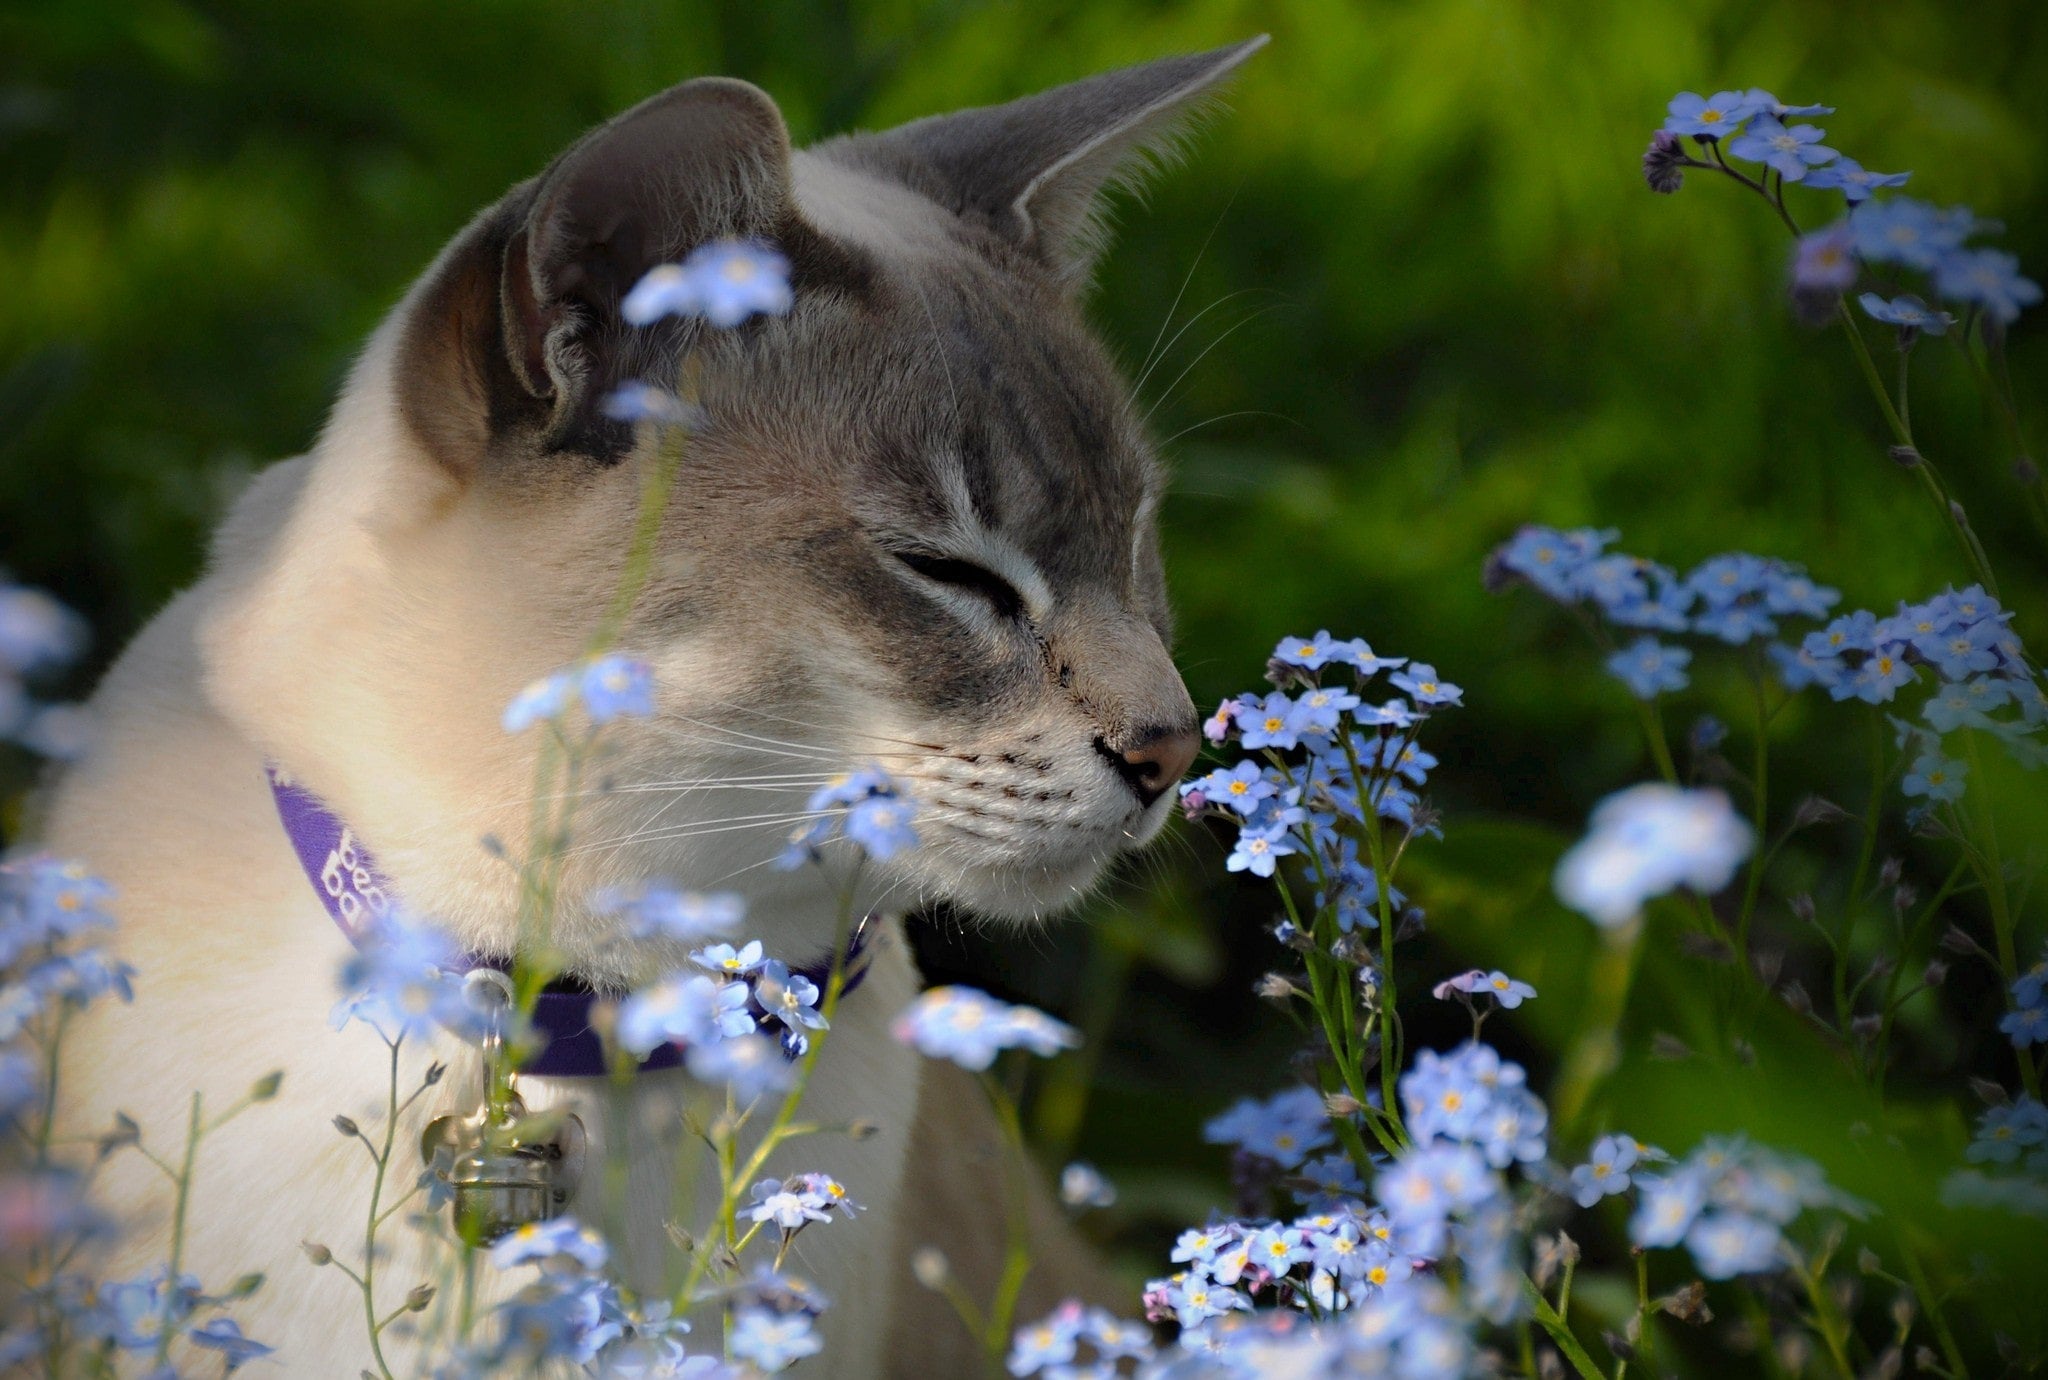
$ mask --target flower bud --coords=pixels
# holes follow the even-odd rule
[[[1788,907],[1795,918],[1803,923],[1813,924],[1816,913],[1815,901],[1809,892],[1800,892],[1788,900]]]
[[[1810,997],[1802,983],[1795,979],[1785,983],[1780,989],[1780,994],[1787,1006],[1797,1014],[1803,1016],[1812,1016],[1812,1006]]]
[[[404,1300],[404,1306],[407,1311],[418,1313],[427,1310],[436,1294],[436,1288],[432,1285],[423,1283],[409,1292]]]
[[[1923,969],[1921,980],[1924,985],[1931,988],[1941,986],[1945,981],[1949,965],[1941,960],[1935,959],[1929,961]]]
[[[1782,971],[1785,955],[1781,950],[1762,950],[1753,955],[1752,962],[1757,978],[1762,985],[1769,986],[1774,984]]]
[[[351,1118],[345,1115],[337,1114],[333,1119],[332,1123],[336,1131],[345,1137],[358,1137],[361,1133],[358,1124]]]
[[[1914,447],[1907,445],[1894,445],[1888,448],[1889,458],[1901,468],[1910,469],[1923,463],[1923,458]]]
[[[1301,994],[1300,989],[1287,978],[1277,973],[1268,972],[1255,983],[1254,991],[1262,999],[1283,1003]]]
[[[1868,1014],[1855,1018],[1851,1023],[1851,1034],[1860,1042],[1866,1043],[1876,1038],[1882,1029],[1882,1018],[1875,1014]]]
[[[2040,466],[2031,457],[2021,456],[2014,460],[2011,469],[2014,479],[2023,485],[2032,486],[2040,481],[2042,472]]]
[[[1657,1300],[1655,1308],[1689,1324],[1702,1325],[1712,1320],[1713,1314],[1709,1307],[1704,1283],[1696,1280]]]
[[[857,1142],[868,1140],[879,1133],[880,1127],[878,1123],[870,1119],[860,1118],[849,1123],[847,1130],[848,1137]]]
[[[231,1284],[227,1297],[234,1299],[249,1298],[260,1289],[266,1281],[266,1276],[261,1272],[252,1272],[239,1277]]]
[[[1689,1059],[1693,1053],[1689,1046],[1676,1037],[1664,1032],[1655,1032],[1652,1037],[1650,1054],[1652,1058],[1662,1061],[1673,1062]]]
[[[1867,1275],[1875,1273],[1881,1270],[1881,1259],[1872,1248],[1865,1246],[1859,1249],[1857,1263],[1860,1273]]]
[[[1903,861],[1896,856],[1888,856],[1881,861],[1879,879],[1882,886],[1895,887],[1899,882],[1903,873]]]
[[[950,1267],[946,1255],[937,1247],[928,1245],[920,1248],[914,1253],[911,1263],[913,1274],[918,1283],[927,1289],[937,1292],[944,1289],[950,1280]]]
[[[318,1266],[324,1266],[330,1263],[333,1258],[331,1250],[323,1244],[309,1241],[301,1241],[301,1248],[313,1265]]]
[[[252,1101],[257,1102],[268,1101],[276,1096],[280,1088],[283,1075],[283,1070],[275,1070],[261,1077],[252,1087],[249,1096]]]
[[[1649,189],[1660,194],[1676,193],[1682,185],[1684,168],[1689,160],[1678,137],[1668,131],[1658,130],[1642,157],[1642,172]]]
[[[1363,1104],[1348,1092],[1338,1091],[1325,1096],[1324,1105],[1326,1113],[1333,1119],[1346,1119],[1358,1115],[1363,1109]]]

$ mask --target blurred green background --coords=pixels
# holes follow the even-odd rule
[[[251,469],[308,445],[360,339],[465,218],[596,120],[690,74],[734,73],[771,91],[799,140],[1007,98],[1126,62],[1272,33],[1188,161],[1127,204],[1091,310],[1131,370],[1164,345],[1142,390],[1179,476],[1166,524],[1185,670],[1199,702],[1251,686],[1280,634],[1325,627],[1429,660],[1466,687],[1468,708],[1431,726],[1448,839],[1417,851],[1414,887],[1433,915],[1417,971],[1506,965],[1545,993],[1499,1036],[1540,1071],[1553,1067],[1590,1000],[1591,929],[1548,899],[1547,870],[1595,798],[1650,771],[1626,699],[1555,609],[1480,588],[1484,553],[1526,520],[1621,527],[1625,548],[1681,567],[1733,546],[1801,562],[1863,607],[1923,596],[1963,574],[1909,479],[1888,462],[1877,416],[1839,336],[1797,326],[1784,303],[1785,232],[1746,192],[1695,173],[1675,198],[1646,191],[1637,161],[1673,92],[1754,85],[1837,106],[1828,142],[1873,168],[1916,170],[1911,192],[2006,221],[2005,247],[2048,271],[2048,11],[2035,0],[1977,4],[1478,0],[1259,3],[1042,0],[1029,4],[378,3],[12,0],[0,28],[0,563],[90,615],[106,656],[199,567],[204,533]],[[1230,1095],[1279,1082],[1285,1030],[1247,990],[1270,962],[1267,891],[1223,881],[1216,842],[1189,828],[1097,907],[1096,924],[1026,943],[936,921],[926,960],[1104,1028],[1098,1063],[1052,1077],[1039,1113],[1052,1142],[1078,1141],[1126,1190],[1100,1229],[1138,1259],[1225,1192],[1222,1161],[1192,1131]],[[2011,1081],[2010,1062],[1982,1026],[1993,984],[1961,964],[1942,998],[1916,1007],[1892,1109],[1862,1104],[1827,1040],[1766,1025],[1756,1066],[1706,1052],[1676,1064],[1649,1055],[1714,978],[1655,943],[1623,1026],[1623,1067],[1566,1135],[1573,1149],[1605,1125],[1686,1149],[1703,1131],[1740,1129],[1814,1153],[1856,1190],[1920,1215],[1964,1139],[1963,1074]],[[2048,646],[2048,563],[2008,470],[2016,452],[1952,349],[1921,354],[1914,417],[1982,534],[2029,645]],[[1778,800],[1857,793],[1861,723],[1820,703],[1781,717]],[[1793,974],[1812,965],[1782,899],[1841,870],[1853,829],[1805,833],[1773,871],[1764,922]],[[2014,855],[2041,850],[2043,781],[1999,774]],[[2037,319],[2022,319],[2010,345],[2021,404],[2036,427],[2047,360]],[[1704,654],[1700,690],[1669,711],[1674,730],[1708,706],[1741,725],[1742,693]],[[1937,1262],[1953,1283],[1999,1234],[1981,1215]],[[1885,840],[1924,888],[1941,855],[1890,827]],[[2041,1340],[2026,1298],[1986,1304],[2001,1325]],[[1835,213],[1835,195],[1794,189],[1793,210],[1811,225]],[[1421,1039],[1456,1039],[1423,1014]]]

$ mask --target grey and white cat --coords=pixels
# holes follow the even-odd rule
[[[101,747],[55,791],[45,843],[117,884],[125,953],[143,972],[134,1006],[103,1008],[73,1036],[67,1078],[75,1131],[97,1131],[118,1108],[174,1136],[194,1086],[222,1106],[270,1068],[286,1070],[283,1093],[206,1146],[184,1264],[216,1288],[249,1269],[269,1280],[241,1314],[250,1334],[285,1346],[289,1375],[355,1374],[367,1356],[360,1297],[298,1245],[359,1243],[369,1187],[360,1151],[329,1126],[337,1111],[374,1121],[384,1096],[380,1046],[361,1029],[328,1029],[344,941],[299,871],[265,784],[266,759],[324,798],[371,850],[410,909],[440,918],[470,950],[506,953],[515,942],[516,878],[479,840],[525,849],[535,740],[501,732],[500,710],[524,683],[576,657],[616,586],[653,437],[606,417],[598,403],[621,380],[670,378],[691,351],[704,412],[663,520],[655,571],[620,641],[657,671],[660,713],[611,733],[602,789],[584,801],[554,937],[576,972],[598,987],[646,980],[676,956],[628,946],[587,901],[599,887],[661,877],[746,894],[750,933],[795,962],[823,951],[833,934],[838,874],[768,868],[810,779],[879,760],[917,801],[922,846],[863,873],[861,903],[896,915],[940,898],[985,915],[1032,921],[1072,904],[1112,859],[1156,834],[1197,745],[1194,710],[1172,662],[1155,522],[1162,478],[1125,387],[1076,307],[1099,243],[1099,196],[1158,151],[1263,39],[794,152],[773,101],[738,80],[690,80],[596,129],[463,230],[370,340],[313,451],[260,475],[219,531],[207,576],[146,628],[98,692]],[[804,1233],[792,1265],[830,1296],[825,1374],[968,1374],[965,1333],[910,1282],[903,1258],[936,1238],[985,1296],[994,1173],[974,1095],[888,1038],[918,979],[895,920],[830,1037],[807,1110],[818,1123],[873,1122],[875,1136],[800,1141],[774,1169],[830,1169],[873,1211]],[[651,266],[728,235],[772,240],[793,263],[794,310],[734,332],[624,326],[619,297]],[[700,1091],[675,1072],[634,1082],[627,1274],[658,1282],[672,1220],[684,1108]],[[169,1225],[161,1182],[130,1156],[110,1165],[108,1188],[140,1226],[115,1269],[161,1261]],[[455,1062],[441,1110],[460,1101],[476,1056],[445,1036],[407,1049],[410,1077],[435,1056]],[[396,1297],[431,1270],[398,1229],[381,1273]],[[530,1106],[588,1099],[587,1084],[528,1079]],[[1027,1307],[1075,1282],[1054,1245]]]

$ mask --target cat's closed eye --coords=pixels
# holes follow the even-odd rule
[[[904,565],[930,581],[976,594],[987,600],[994,612],[1000,617],[1013,618],[1021,615],[1024,605],[1022,597],[1012,584],[994,572],[972,562],[939,554],[913,551],[893,553]]]

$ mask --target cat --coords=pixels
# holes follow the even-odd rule
[[[813,1136],[776,1154],[771,1171],[830,1170],[870,1211],[803,1232],[788,1265],[830,1297],[818,1370],[837,1376],[966,1374],[982,1365],[973,1341],[904,1263],[919,1246],[939,1245],[978,1298],[992,1292],[1002,1217],[991,1119],[965,1076],[901,1047],[888,1026],[919,990],[900,917],[931,901],[1023,925],[1071,907],[1110,861],[1156,834],[1198,746],[1195,711],[1174,664],[1156,525],[1163,478],[1129,394],[1078,308],[1103,240],[1102,194],[1164,152],[1264,39],[1096,76],[1046,93],[793,150],[773,100],[736,79],[691,79],[601,125],[465,228],[371,336],[311,452],[260,473],[220,526],[205,575],[140,633],[95,695],[99,748],[54,788],[43,843],[116,884],[124,954],[141,972],[133,1005],[101,1005],[69,1037],[65,1076],[72,1132],[95,1133],[124,1110],[168,1146],[197,1087],[215,1109],[276,1068],[283,1090],[207,1143],[199,1159],[183,1265],[213,1289],[252,1269],[267,1280],[236,1316],[297,1375],[352,1375],[369,1362],[361,1296],[299,1243],[359,1253],[370,1185],[362,1150],[330,1126],[336,1113],[382,1124],[384,1049],[362,1026],[328,1027],[348,940],[329,920],[282,827],[265,768],[276,767],[348,826],[401,899],[472,952],[508,953],[516,942],[517,879],[485,838],[524,851],[538,735],[502,731],[503,706],[530,680],[577,658],[617,586],[655,430],[609,417],[603,399],[623,382],[672,379],[687,355],[701,412],[663,515],[653,568],[618,641],[656,672],[658,713],[615,725],[577,824],[552,937],[572,973],[599,990],[646,980],[678,955],[626,944],[592,898],[605,887],[662,878],[745,895],[748,933],[794,963],[831,945],[848,864],[770,869],[809,785],[873,760],[914,800],[920,846],[859,871],[857,906],[886,917],[824,1049],[805,1113],[822,1126],[862,1121],[866,1137]],[[678,320],[639,330],[621,322],[620,297],[650,268],[732,236],[773,244],[790,262],[794,308],[730,332]],[[676,1249],[667,1231],[685,1114],[702,1091],[676,1070],[636,1077],[629,1112],[628,1232],[613,1247],[626,1279],[659,1282]],[[103,1187],[134,1227],[115,1271],[161,1262],[169,1238],[164,1184],[132,1154],[109,1162]],[[435,1058],[455,1070],[403,1121],[401,1149],[430,1115],[475,1104],[476,1053],[444,1033],[403,1047],[405,1087]],[[1100,1287],[1070,1242],[1050,1240],[1024,1305]],[[433,1273],[419,1235],[392,1223],[380,1307]],[[608,1133],[586,1080],[523,1078],[530,1107],[575,1106],[599,1141]],[[1050,1238],[1061,1231],[1042,1189],[1033,1212]],[[481,1303],[517,1284],[483,1271]],[[391,1364],[407,1373],[406,1341],[391,1332]]]

